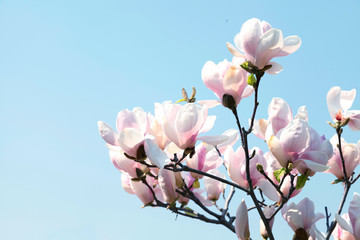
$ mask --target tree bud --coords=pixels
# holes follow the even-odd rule
[[[263,167],[260,163],[257,163],[256,166],[257,170],[261,173],[264,172]]]
[[[256,83],[256,79],[254,75],[252,74],[250,74],[247,79],[247,84],[254,87]]]

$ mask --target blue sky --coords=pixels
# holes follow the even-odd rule
[[[216,62],[232,58],[224,42],[232,42],[242,23],[253,17],[268,21],[273,27],[281,29],[285,35],[299,35],[304,43],[296,53],[277,60],[285,69],[279,75],[263,77],[260,95],[259,117],[266,117],[268,105],[273,96],[285,98],[295,112],[299,106],[306,105],[309,112],[310,125],[329,138],[333,135],[332,129],[324,122],[330,120],[326,105],[326,93],[335,84],[346,90],[355,88],[360,92],[360,81],[358,75],[360,48],[360,2],[355,0],[340,1],[229,1],[225,2],[195,1],[92,1],[0,0],[0,123],[2,135],[0,139],[0,240],[93,240],[111,240],[168,239],[170,233],[172,240],[222,237],[226,239],[237,239],[228,229],[178,217],[163,209],[140,208],[142,204],[135,196],[127,194],[121,187],[120,174],[110,163],[107,150],[97,130],[96,122],[101,119],[114,127],[117,111],[138,106],[153,113],[153,103],[179,99],[182,86],[189,90],[193,85],[198,89],[197,99],[214,99],[214,94],[202,84],[200,74],[203,64],[209,60]],[[324,205],[335,211],[341,196],[341,186],[331,186],[332,175],[319,174],[307,184],[307,188],[293,201],[298,202],[307,195],[316,193],[314,199],[317,211],[324,212]],[[235,123],[229,111],[217,107],[212,113],[219,115],[213,133],[220,133],[229,128],[235,128]],[[281,232],[292,233],[279,217],[274,224],[275,233],[281,240]],[[241,118],[245,122],[251,107],[251,100],[244,100],[239,107]],[[357,142],[360,138],[359,132],[347,131],[343,134],[348,142]],[[255,215],[250,215],[253,239],[257,239],[258,221]],[[243,193],[237,193],[232,209],[233,213],[243,197]],[[360,95],[353,104],[352,109],[360,109]],[[252,138],[252,145],[263,144],[259,140]],[[324,231],[325,222],[321,221],[317,225]],[[352,189],[360,190],[358,182]]]

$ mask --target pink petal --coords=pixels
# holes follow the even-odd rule
[[[348,124],[349,128],[354,131],[360,131],[360,111],[358,110],[351,110],[353,111],[349,111],[345,114],[350,118],[350,120]]]
[[[286,167],[287,167],[288,161],[289,160],[283,149],[283,148],[279,140],[276,136],[273,135],[268,142],[269,149],[270,151],[276,159],[277,159],[281,166]]]
[[[223,82],[222,81],[224,76],[222,72],[224,69],[226,73],[227,69],[231,66],[231,63],[226,60],[224,60],[224,67],[220,68],[220,66],[211,61],[206,62],[202,69],[201,73],[202,79],[207,88],[211,89],[216,95],[219,99],[222,99],[223,93],[224,95]]]
[[[352,224],[354,228],[356,225],[357,220],[360,218],[360,194],[356,192],[355,192],[353,196],[353,198],[349,205],[349,209],[348,213],[349,215],[350,221]],[[354,231],[357,230],[355,227]],[[360,235],[357,236],[360,237]]]
[[[289,105],[286,101],[281,98],[273,98],[269,105],[268,110],[268,114],[269,116],[268,121],[270,121],[273,129],[276,134],[280,129],[281,129],[286,127],[292,119],[292,111]]]
[[[285,152],[289,152],[300,153],[306,148],[309,146],[310,138],[310,130],[308,125],[305,121],[298,119],[294,119],[284,128],[281,131],[279,139],[282,145]]]
[[[255,18],[254,18],[247,20],[242,26],[240,33],[236,35],[234,39],[235,45],[236,47],[245,53],[246,58],[250,61],[254,63],[253,61],[256,56],[256,53],[259,42],[263,34],[263,31],[260,20]]]

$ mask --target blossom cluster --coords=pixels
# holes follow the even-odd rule
[[[98,121],[98,129],[109,150],[110,160],[121,173],[122,185],[126,192],[136,195],[145,206],[163,207],[181,215],[223,225],[235,233],[239,239],[250,239],[248,210],[245,200],[233,199],[234,189],[239,189],[251,198],[261,218],[260,225],[260,233],[264,239],[275,239],[271,229],[278,211],[294,232],[296,239],[327,239],[332,234],[337,239],[360,239],[360,195],[355,193],[347,214],[340,215],[343,207],[336,213],[336,217],[328,227],[325,235],[318,230],[315,224],[319,219],[330,217],[320,213],[315,213],[315,205],[307,196],[297,204],[287,202],[293,197],[299,194],[309,179],[319,172],[332,173],[336,178],[335,183],[343,183],[346,194],[359,177],[355,176],[355,169],[360,163],[360,141],[356,143],[347,143],[341,136],[346,125],[353,131],[360,131],[360,110],[349,110],[356,96],[356,90],[344,91],[339,87],[334,87],[329,90],[327,97],[327,104],[335,134],[330,140],[310,126],[308,113],[305,106],[299,107],[295,115],[287,102],[279,97],[274,97],[269,104],[267,118],[256,119],[257,95],[261,80],[265,73],[278,74],[283,68],[273,58],[286,56],[298,50],[302,41],[297,35],[284,38],[281,30],[271,27],[270,23],[254,18],[245,22],[240,31],[234,38],[234,45],[226,43],[233,56],[231,61],[225,59],[217,64],[211,61],[205,63],[201,72],[202,80],[207,88],[213,91],[218,99],[195,101],[195,88],[190,98],[183,89],[183,99],[175,103],[168,101],[161,103],[155,103],[154,113],[148,113],[140,108],[119,111],[116,120],[116,131],[104,122]],[[215,124],[216,116],[208,113],[216,106],[221,104],[234,114],[238,129],[230,129],[218,135],[210,136],[206,134]],[[242,128],[237,115],[237,108],[242,99],[251,96],[255,98],[254,113],[249,120],[249,129]],[[249,147],[248,134],[253,134],[266,142],[269,151],[264,151],[258,147]],[[223,208],[219,208],[220,214],[210,210],[224,193],[227,185],[232,186]],[[229,201],[239,201],[239,207],[233,216],[229,211]],[[211,216],[206,216],[188,207],[191,201]],[[267,198],[259,201],[259,194]],[[240,147],[235,147],[240,142]]]

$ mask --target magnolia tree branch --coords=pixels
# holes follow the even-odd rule
[[[148,187],[152,194],[154,199],[155,204],[148,204],[151,206],[156,207],[160,207],[168,209],[177,214],[187,217],[200,220],[208,223],[219,224],[223,225],[233,232],[235,233],[235,229],[233,225],[232,224],[233,221],[231,217],[229,217],[229,221],[226,221],[226,219],[220,215],[217,214],[208,209],[207,207],[203,205],[199,199],[190,191],[186,185],[185,186],[185,190],[186,191],[182,192],[178,190],[176,191],[183,196],[188,198],[192,200],[194,202],[207,213],[215,217],[217,219],[212,219],[189,208],[177,207],[176,206],[176,205],[164,203],[157,198],[155,193],[153,189],[148,183],[146,180],[142,180],[143,185],[144,184]]]
[[[190,199],[197,205],[207,213],[212,216],[216,218],[213,223],[220,224],[224,225],[226,227],[233,232],[235,232],[235,229],[233,225],[232,226],[231,216],[229,221],[226,220],[224,216],[223,218],[222,215],[217,214],[212,211],[205,206],[186,185],[184,182],[184,187],[183,191],[177,190],[176,191],[183,196],[188,198]]]
[[[180,167],[177,168],[176,166],[172,165],[167,165],[163,168],[174,172],[180,172],[184,171],[187,172],[191,172],[195,173],[211,178],[229,185],[241,190],[247,193],[249,192],[248,189],[245,188],[235,183],[234,183],[222,178],[208,173],[195,169],[189,167],[180,163],[176,164]]]
[[[342,150],[341,135],[343,130],[341,126],[337,126],[336,128],[336,132],[338,137],[338,147],[342,165],[344,177],[344,191],[340,205],[337,212],[340,215],[342,211],[344,205],[351,186],[354,182],[349,180],[346,170],[345,162]],[[331,238],[330,237],[337,223],[337,222],[335,218],[331,223],[330,227],[329,227],[327,232],[326,237],[327,240]]]
[[[249,152],[248,140],[248,136],[252,131],[258,105],[259,105],[258,98],[258,91],[261,78],[263,75],[263,73],[259,74],[256,74],[256,82],[254,88],[255,92],[253,113],[250,121],[250,125],[247,131],[242,127],[239,119],[236,107],[234,107],[231,109],[236,119],[236,122],[240,133],[242,145],[245,153],[246,163],[246,176],[249,187],[249,191],[248,193],[252,199],[259,214],[264,224],[270,240],[275,240],[270,225],[270,220],[266,218],[257,198],[254,191],[254,188],[250,174],[250,162],[251,158]]]
[[[290,182],[291,184],[288,195],[286,197],[282,198],[281,197],[281,202],[280,206],[276,209],[274,213],[270,216],[268,220],[271,221],[282,208],[287,202],[290,198],[292,194],[296,189],[294,183],[295,176],[291,174],[289,174],[290,178],[291,178]]]

